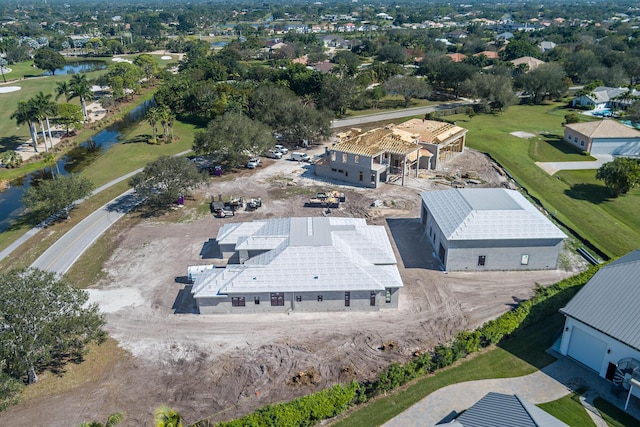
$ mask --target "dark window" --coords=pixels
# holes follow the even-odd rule
[[[375,291],[371,291],[370,294],[370,306],[375,306],[376,304],[376,295]]]
[[[235,307],[244,307],[245,305],[245,297],[232,297],[232,306]]]
[[[317,297],[317,301],[320,302],[324,301],[323,300],[323,295],[318,295]]]
[[[296,302],[302,302],[302,296],[300,295],[296,295]]]
[[[333,172],[337,172],[337,169],[333,168],[330,170]]]
[[[486,256],[479,256],[478,259],[478,266],[484,266],[486,261]]]
[[[257,305],[261,304],[260,303],[260,297],[254,297],[254,303]]]
[[[284,293],[271,293],[271,306],[284,306]]]
[[[445,250],[442,244],[442,242],[439,246],[439,257],[442,263],[446,262],[445,261]],[[435,240],[435,234],[434,236],[434,242]]]
[[[345,177],[348,177],[348,171],[349,170],[345,171]]]
[[[361,170],[359,173],[359,181],[363,181],[363,173]]]
[[[350,292],[345,292],[345,306],[350,306]]]
[[[385,302],[387,303],[391,303],[392,299],[391,295],[391,290],[390,288],[386,288],[385,293]]]
[[[376,182],[376,174],[371,174],[371,184],[375,184]]]

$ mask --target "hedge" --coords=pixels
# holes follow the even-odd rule
[[[445,367],[485,347],[496,344],[516,331],[541,321],[555,313],[569,301],[583,285],[587,283],[600,267],[595,266],[575,276],[563,280],[547,287],[536,286],[533,297],[520,303],[515,309],[487,322],[474,331],[461,331],[450,345],[437,345],[432,352],[420,354],[405,364],[394,363],[380,373],[378,379],[372,382],[352,382],[346,385],[339,385],[284,403],[264,406],[253,413],[232,421],[215,424],[216,427],[264,427],[311,426],[342,413],[351,406],[359,404],[374,396],[393,390],[416,378]],[[197,427],[211,426],[210,421],[204,420],[193,425]]]

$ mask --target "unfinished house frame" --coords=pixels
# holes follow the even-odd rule
[[[326,156],[316,163],[316,175],[337,179],[353,183],[361,186],[375,188],[381,183],[387,182],[392,176],[402,180],[404,186],[406,175],[413,169],[417,175],[420,160],[421,148],[418,142],[418,135],[402,130],[391,127],[373,129],[364,133],[359,129],[353,129],[345,133],[338,134],[339,142],[327,149]]]
[[[395,129],[402,130],[418,136],[421,147],[421,152],[419,168],[426,169],[441,169],[445,163],[449,161],[459,154],[463,152],[465,145],[467,129],[461,127],[450,123],[420,119],[412,119],[397,125],[396,124]]]

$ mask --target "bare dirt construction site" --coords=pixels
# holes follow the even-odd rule
[[[91,289],[91,297],[106,314],[108,332],[127,353],[97,378],[61,393],[27,401],[1,414],[12,426],[55,425],[68,426],[91,420],[103,421],[112,412],[125,412],[124,425],[152,425],[153,410],[164,403],[180,412],[187,423],[208,417],[214,422],[238,417],[266,404],[284,401],[345,381],[371,379],[392,362],[409,360],[414,352],[427,350],[452,338],[460,330],[473,328],[513,307],[519,300],[529,298],[537,284],[550,284],[574,273],[581,265],[554,271],[520,272],[443,273],[427,240],[423,240],[419,221],[420,191],[451,188],[428,176],[407,178],[403,187],[399,180],[376,189],[364,189],[321,180],[313,174],[313,165],[283,160],[266,160],[258,169],[215,178],[195,196],[201,202],[219,194],[262,198],[263,206],[254,212],[240,211],[233,217],[220,219],[197,212],[195,201],[165,217],[141,219],[133,227],[108,235],[118,243],[104,267],[107,276]],[[189,264],[225,263],[216,257],[213,240],[223,223],[269,218],[322,215],[321,209],[304,207],[305,201],[318,190],[338,189],[346,194],[347,200],[340,208],[331,210],[331,216],[365,217],[370,224],[385,226],[393,244],[404,283],[398,309],[369,312],[197,315],[184,275]],[[449,172],[476,171],[481,183],[473,186],[508,187],[512,185],[484,155],[468,150],[448,164]],[[309,152],[321,153],[321,146]]]

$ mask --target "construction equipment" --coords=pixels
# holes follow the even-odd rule
[[[246,209],[251,211],[257,209],[262,206],[262,202],[261,198],[252,198],[247,201],[246,205]]]
[[[311,207],[334,208],[339,208],[341,202],[347,201],[345,194],[337,191],[331,191],[327,192],[317,192],[315,198],[311,198],[304,206]]]

